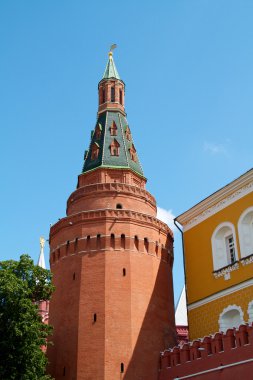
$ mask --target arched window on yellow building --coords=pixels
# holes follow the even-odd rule
[[[253,254],[253,207],[250,207],[244,211],[240,217],[238,223],[238,228],[240,245],[241,257],[246,257]]]
[[[224,309],[220,315],[219,320],[219,329],[224,332],[228,329],[231,328],[237,328],[242,324],[244,324],[243,313],[241,307],[240,307],[236,305],[229,305],[228,307]]]
[[[233,224],[229,222],[226,222],[221,224],[217,227],[213,233],[211,241],[212,243],[213,265],[214,271],[218,270],[227,266],[233,264],[238,260],[236,240],[235,229]]]

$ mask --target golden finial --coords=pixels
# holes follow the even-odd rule
[[[41,249],[43,249],[45,245],[45,241],[44,237],[40,237],[40,245]]]
[[[113,53],[113,50],[118,46],[116,44],[112,44],[110,48],[109,55],[109,57],[112,57]]]

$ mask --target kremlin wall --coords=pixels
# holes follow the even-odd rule
[[[176,327],[174,306],[172,273],[173,263],[173,234],[169,227],[157,218],[156,200],[146,189],[146,180],[134,143],[131,129],[127,122],[125,108],[125,85],[116,68],[111,50],[104,74],[98,85],[98,113],[88,149],[84,153],[83,169],[78,178],[77,186],[67,201],[67,214],[50,228],[50,265],[56,289],[50,302],[49,322],[54,328],[47,354],[49,361],[48,373],[58,380],[125,380],[220,379],[253,379],[253,258],[253,170],[251,170],[177,217],[174,222],[181,232],[183,241],[186,285],[176,309]],[[48,322],[48,305],[40,305],[43,318]]]

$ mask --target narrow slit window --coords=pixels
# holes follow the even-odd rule
[[[74,271],[73,276],[73,280],[75,280],[76,276]]]
[[[121,373],[124,373],[124,363],[121,363],[120,369]]]
[[[149,243],[147,238],[144,238],[144,248],[147,253],[148,253],[149,249]]]
[[[75,239],[74,249],[75,253],[77,251],[78,243],[78,238]]]
[[[134,239],[134,246],[136,250],[139,250],[139,241],[138,236],[135,236]]]
[[[123,102],[122,90],[119,91],[120,103],[122,106]]]
[[[94,313],[93,318],[93,322],[96,323],[97,319],[97,315],[98,314]]]
[[[110,241],[111,239],[110,245],[112,249],[115,249],[115,235],[113,234],[111,234],[111,238]]]
[[[111,87],[111,102],[115,102],[115,87]]]
[[[156,242],[156,245],[155,250],[156,256],[158,256],[158,242]]]
[[[126,276],[126,268],[123,268],[123,276]]]
[[[101,247],[101,236],[99,233],[97,236],[97,249],[100,249]]]
[[[125,250],[125,234],[122,234],[121,237],[121,249]]]
[[[86,249],[89,249],[90,245],[90,236],[89,235],[87,236]]]

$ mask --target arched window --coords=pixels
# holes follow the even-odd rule
[[[122,209],[123,207],[121,206],[123,205],[118,203],[116,206],[117,209]]]
[[[212,242],[213,263],[214,271],[222,268],[234,263],[238,260],[236,241],[235,229],[232,223],[226,222],[219,225],[215,230],[212,236],[211,242]]]
[[[219,330],[225,332],[227,329],[232,328],[236,328],[240,326],[240,325],[244,323],[243,316],[242,308],[236,305],[230,305],[221,312],[219,319]]]
[[[253,207],[250,207],[243,212],[239,219],[238,224],[239,238],[240,244],[241,258],[246,257],[253,254]]]
[[[122,91],[120,88],[119,93],[120,103],[122,106],[123,102],[123,98]]]
[[[249,315],[248,323],[249,323],[253,322],[253,300],[249,302],[248,307],[248,317]]]

